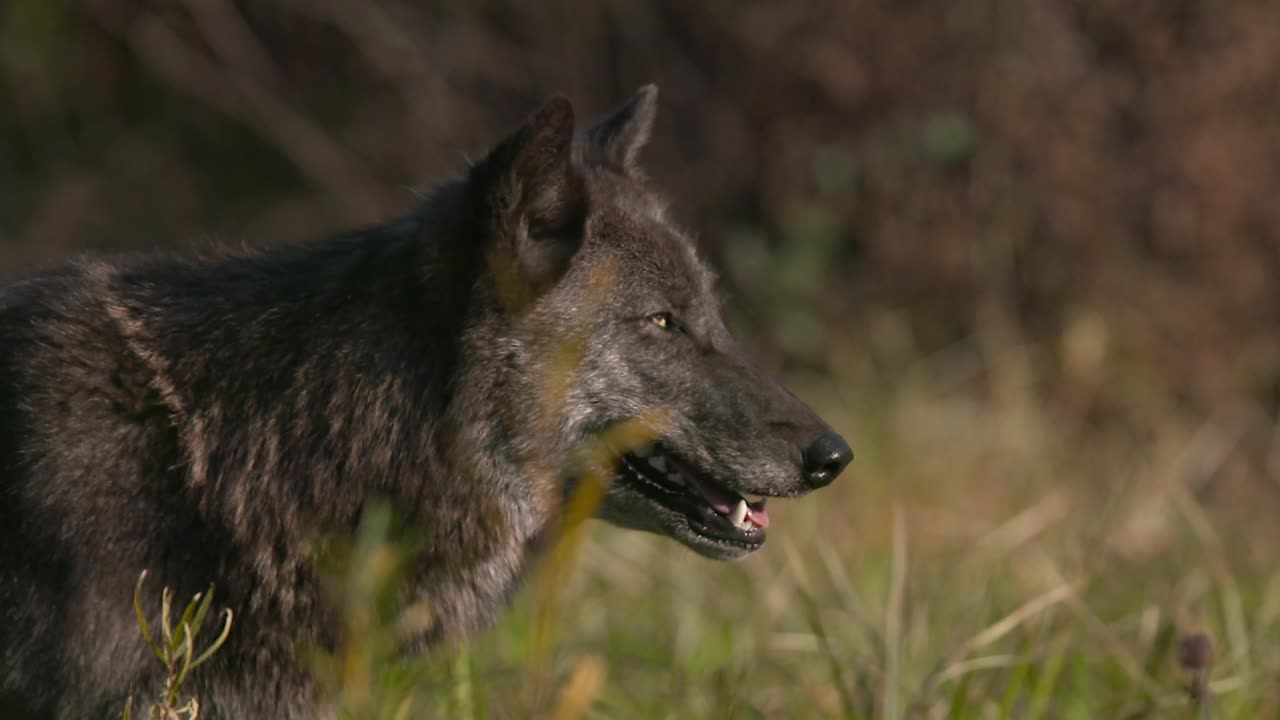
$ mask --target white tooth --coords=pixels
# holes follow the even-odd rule
[[[668,481],[674,484],[684,485],[685,483],[683,477],[678,473],[670,473],[666,476]]]
[[[642,459],[647,458],[653,453],[653,446],[647,444],[636,448],[633,452],[633,454]]]
[[[740,499],[731,517],[732,522],[739,527],[743,527],[748,510],[746,501]]]
[[[656,455],[648,459],[649,465],[660,472],[666,472],[666,461],[664,456],[660,455]]]

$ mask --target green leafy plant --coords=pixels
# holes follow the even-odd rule
[[[402,720],[418,716],[418,689],[436,673],[430,657],[417,657],[405,650],[431,622],[431,609],[420,603],[403,603],[399,593],[419,549],[411,531],[396,532],[401,523],[389,502],[381,500],[369,503],[353,536],[337,533],[321,538],[320,568],[343,629],[339,643],[331,650],[319,647],[305,647],[311,670],[333,703],[340,718],[379,720]]]
[[[202,652],[197,653],[197,644],[200,633],[205,627],[214,596],[214,587],[211,583],[207,592],[197,593],[186,605],[175,624],[172,620],[173,590],[166,586],[163,591],[160,619],[160,637],[156,637],[147,621],[141,602],[142,588],[148,573],[144,570],[140,575],[134,591],[134,607],[140,631],[147,644],[167,672],[163,696],[148,706],[147,717],[159,720],[197,720],[201,709],[198,699],[192,696],[182,697],[181,689],[194,670],[209,660],[227,642],[233,623],[233,613],[228,607],[222,611],[222,625],[220,633]],[[133,697],[129,696],[123,715],[124,720],[130,720],[133,708]]]

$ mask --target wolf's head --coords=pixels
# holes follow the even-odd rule
[[[640,173],[635,161],[650,132],[656,109],[656,88],[649,86],[592,128],[575,133],[572,107],[564,98],[553,98],[471,170],[466,189],[479,219],[490,291],[502,309],[482,333],[506,374],[500,424],[518,452],[567,458],[585,441],[635,417],[657,418],[655,440],[619,450],[616,471],[598,514],[617,525],[669,535],[704,555],[724,559],[740,557],[762,546],[769,523],[764,498],[797,496],[831,483],[853,457],[848,444],[803,403],[751,361],[726,330],[711,271],[698,256],[689,237],[666,217],[664,201]]]

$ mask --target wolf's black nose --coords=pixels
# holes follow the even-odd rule
[[[846,441],[837,433],[828,431],[820,435],[803,453],[807,484],[816,489],[828,485],[837,477],[853,458],[852,450]]]

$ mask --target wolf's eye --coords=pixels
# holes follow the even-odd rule
[[[664,330],[672,330],[676,329],[676,324],[671,314],[666,312],[654,313],[648,317],[649,321]]]

